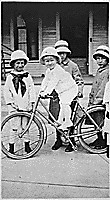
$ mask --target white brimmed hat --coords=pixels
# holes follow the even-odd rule
[[[10,64],[11,67],[15,61],[21,59],[25,60],[26,63],[25,64],[29,61],[29,59],[26,55],[24,51],[20,50],[18,50],[14,51],[11,55],[11,59]]]
[[[39,62],[40,60],[40,63],[44,65],[44,57],[48,56],[52,56],[56,57],[59,63],[60,63],[61,59],[57,52],[57,50],[53,47],[46,47],[41,54],[40,58]]]
[[[98,55],[102,55],[108,58],[109,58],[109,47],[104,45],[100,45],[96,50],[96,51],[93,55],[93,57],[96,61],[96,56]]]
[[[54,46],[57,51],[57,53],[63,52],[67,53],[71,53],[71,52],[68,47],[68,43],[67,42],[63,40],[60,40],[56,42]]]

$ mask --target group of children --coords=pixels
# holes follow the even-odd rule
[[[60,129],[65,130],[72,126],[72,121],[70,120],[71,114],[71,108],[70,106],[72,101],[78,94],[78,85],[74,79],[69,72],[64,69],[61,65],[61,55],[58,54],[57,50],[53,47],[46,47],[43,51],[40,57],[40,63],[46,66],[47,70],[44,78],[41,85],[40,92],[40,96],[44,97],[49,94],[50,95],[54,89],[57,93],[59,98],[60,105],[60,109],[58,118],[58,122],[61,124]],[[23,110],[27,110],[27,111],[31,110],[35,101],[35,90],[33,81],[31,75],[25,70],[25,66],[29,59],[24,52],[20,50],[17,50],[12,53],[10,65],[13,66],[13,70],[11,72],[7,77],[6,82],[4,88],[4,95],[6,103],[8,106],[9,113],[14,112],[18,109]],[[99,67],[98,70],[98,74],[95,79],[91,92],[89,96],[89,107],[91,104],[102,104],[103,102],[107,104],[107,112],[106,116],[109,120],[108,114],[110,110],[110,106],[108,106],[109,100],[108,90],[110,90],[109,73],[109,65],[108,67],[109,59],[109,51],[108,47],[104,46],[100,46],[92,57],[96,60]],[[15,124],[14,120],[11,125],[12,129],[10,135],[9,149],[10,153],[14,153],[14,141],[10,138],[13,138],[10,136],[16,132]],[[19,128],[22,120],[22,129],[24,129],[27,124],[26,117],[21,119],[17,120],[17,125]],[[27,131],[27,135],[25,143],[25,150],[27,153],[31,151],[29,144],[29,134]],[[53,148],[53,150],[57,150],[59,148]],[[105,132],[109,132],[108,128]],[[96,89],[94,86],[96,83]],[[105,125],[107,124],[109,122],[106,122]],[[102,74],[100,77],[100,73]]]

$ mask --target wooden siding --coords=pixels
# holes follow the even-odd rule
[[[44,76],[46,71],[46,67],[45,66],[40,64],[41,63],[35,62],[30,62],[25,66],[25,70],[26,70],[30,73],[32,77],[39,77]]]
[[[56,41],[56,27],[46,27],[48,28],[43,27],[42,30],[42,45],[43,49],[46,47],[50,46],[54,46],[54,45]]]
[[[54,45],[56,41],[56,13],[44,13],[42,17],[42,49],[43,49],[48,46],[54,46]]]

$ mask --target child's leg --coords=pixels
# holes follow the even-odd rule
[[[26,127],[28,123],[28,118],[26,117],[22,117],[22,129],[24,130]],[[24,135],[24,140],[25,142],[29,142],[30,141],[29,136],[29,129]]]
[[[64,111],[63,104],[60,104],[60,110],[58,119],[58,123],[62,124],[63,123],[64,115]]]
[[[10,130],[9,143],[11,143],[11,144],[16,142],[17,136],[18,135],[16,135],[19,130],[20,133],[21,129],[20,131],[21,127],[21,118],[20,117],[17,117],[13,118],[10,122]]]
[[[63,123],[64,129],[73,125],[71,119],[70,121],[71,113],[71,109],[70,105],[66,104],[64,104],[64,111],[65,121]]]
[[[63,115],[61,116],[62,118],[62,124],[60,128],[63,130],[66,130],[68,126],[69,127],[73,125],[71,119],[70,121],[71,113],[71,109],[70,105],[66,104],[62,104],[62,111]],[[63,118],[65,118],[65,120],[63,123]]]
[[[21,117],[17,117],[13,118],[10,122],[10,126],[9,141],[9,152],[13,154],[15,150],[15,145],[14,144],[18,143],[18,132],[22,131],[21,130]]]
[[[26,152],[29,153],[32,151],[29,144],[30,142],[29,134],[29,130],[27,130],[27,131],[24,135],[25,149]],[[29,120],[28,119],[27,117],[22,117],[22,129],[25,129],[27,125]]]
[[[16,135],[18,131],[21,131],[21,118],[19,117],[14,117],[16,118],[12,118],[10,122],[10,129],[9,138],[9,142],[10,144],[14,144],[16,141],[16,139],[18,139]],[[9,114],[14,113],[12,112],[16,112],[16,108],[15,110],[11,105],[8,105],[8,110]]]

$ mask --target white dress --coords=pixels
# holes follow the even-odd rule
[[[7,77],[6,82],[4,88],[4,97],[7,105],[13,103],[21,110],[29,111],[31,108],[31,102],[35,102],[35,93],[34,84],[31,76],[28,73],[28,77],[23,77],[23,79],[22,79],[25,84],[26,91],[25,92],[23,96],[22,95],[21,90],[21,86],[19,82],[18,93],[16,90],[13,83],[13,75],[11,74],[10,73]],[[10,121],[10,125],[11,127],[9,135],[10,135],[9,139],[9,143],[13,143],[15,142],[14,139],[15,138],[14,135],[18,132],[20,133],[27,125],[28,121],[26,117],[15,117],[17,118],[12,118],[14,119]],[[8,105],[8,109],[9,113],[16,112],[16,109],[14,108],[10,105]],[[24,139],[25,142],[29,141],[29,131],[26,132]],[[13,73],[15,75],[19,74],[21,75],[25,73],[26,73],[26,71],[20,72],[19,73],[13,70],[11,73]],[[22,119],[22,123],[21,122]],[[20,125],[22,124],[22,126]]]

